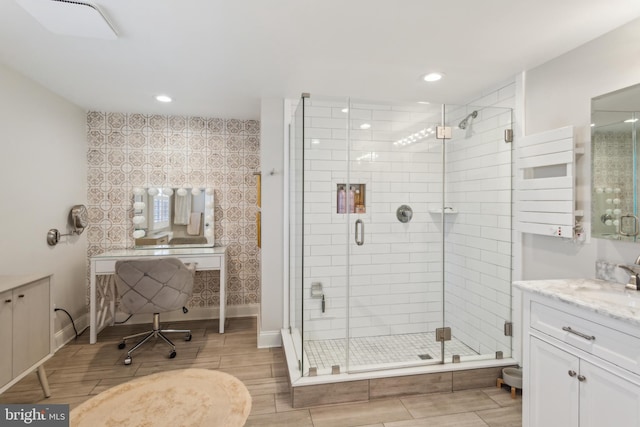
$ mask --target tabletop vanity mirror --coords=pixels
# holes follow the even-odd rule
[[[150,187],[150,188],[133,188],[133,235],[135,248],[145,249],[181,247],[214,247],[214,192],[212,188],[198,188]]]
[[[638,178],[638,130],[640,126],[640,84],[592,98],[591,104],[592,204],[592,237],[636,242],[640,231],[640,225],[638,219],[638,201],[639,197]]]

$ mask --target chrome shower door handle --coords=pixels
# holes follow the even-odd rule
[[[364,225],[363,220],[359,219],[355,221],[355,243],[359,246],[363,245],[364,243]]]

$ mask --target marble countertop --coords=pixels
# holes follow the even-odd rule
[[[555,300],[564,302],[580,308],[589,310],[602,315],[629,323],[640,327],[640,291],[625,289],[624,285],[619,283],[595,279],[558,279],[550,280],[517,281],[513,283],[515,287],[528,292],[545,296]]]

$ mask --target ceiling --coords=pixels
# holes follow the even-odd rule
[[[60,35],[49,32],[13,0],[0,0],[0,61],[87,110],[195,115],[240,119],[259,118],[261,97],[298,97],[301,92],[378,100],[462,103],[487,88],[504,82],[523,70],[530,69],[640,16],[640,1],[634,0],[363,0],[86,0],[102,9],[119,35],[116,41]],[[438,83],[424,83],[419,77],[432,70],[444,72],[446,77]],[[153,96],[163,92],[175,98],[172,104],[159,104]]]

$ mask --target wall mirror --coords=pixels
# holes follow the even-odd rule
[[[629,241],[636,241],[640,232],[640,225],[638,219],[638,201],[639,197],[638,180],[638,130],[640,126],[640,84],[593,98],[591,103],[592,205],[592,237]]]
[[[133,188],[133,230],[134,246],[138,248],[201,247],[214,247],[214,192],[212,188],[190,188],[150,187],[150,188]]]

